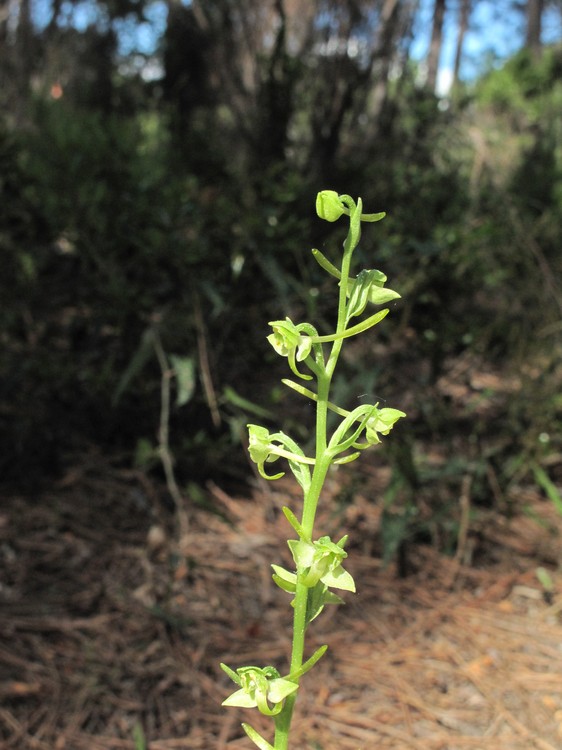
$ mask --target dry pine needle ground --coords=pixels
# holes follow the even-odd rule
[[[223,517],[191,508],[189,533],[178,549],[155,514],[161,490],[138,474],[119,470],[97,457],[85,460],[54,489],[34,499],[12,496],[2,498],[0,517],[0,747],[4,750],[133,750],[142,731],[150,750],[241,750],[251,745],[239,728],[243,719],[268,732],[268,723],[256,713],[220,708],[231,687],[217,666],[220,660],[232,665],[272,663],[283,669],[289,653],[290,612],[287,596],[272,585],[268,564],[286,559],[287,526],[279,507],[291,500],[291,484],[257,490],[251,499],[234,499],[217,488],[211,488]],[[559,566],[562,523],[549,504],[537,497],[531,500],[542,524],[523,516],[489,525],[483,543],[495,552],[486,567],[470,567],[422,546],[413,551],[416,572],[400,581],[393,566],[383,569],[362,538],[377,533],[378,507],[359,496],[344,513],[336,514],[329,498],[320,523],[327,533],[350,530],[355,543],[347,565],[358,583],[358,595],[346,597],[349,604],[325,612],[311,627],[310,649],[327,642],[329,653],[304,680],[294,727],[293,746],[302,750],[559,750],[562,746],[562,577]],[[534,570],[549,561],[554,590],[546,600]]]

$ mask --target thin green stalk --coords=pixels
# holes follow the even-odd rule
[[[316,509],[330,464],[330,460],[325,457],[327,399],[319,399],[317,406],[317,419],[323,451],[316,450],[317,461],[314,469],[310,488],[304,500],[302,523],[304,533],[310,538],[312,537]],[[304,656],[307,605],[309,588],[301,583],[297,583],[294,604],[292,651],[290,665],[290,673],[298,671],[303,664]],[[289,733],[296,697],[296,693],[287,698],[282,712],[276,717],[275,728],[275,750],[287,750],[288,746]]]
[[[337,321],[336,334],[341,334],[344,332],[346,323],[346,313],[347,291],[349,280],[350,269],[352,252],[354,248],[349,246],[346,239],[346,245],[342,262],[341,275],[339,286],[338,316]],[[328,389],[345,339],[341,338],[334,341],[326,367],[326,373],[328,377]]]
[[[302,583],[298,583],[294,601],[293,634],[292,650],[290,672],[297,672],[303,664],[306,624],[306,613],[308,594],[308,589]],[[296,693],[287,697],[282,712],[276,717],[275,728],[275,750],[287,750],[288,746],[289,734],[296,697]],[[297,685],[301,679],[296,679]]]
[[[321,493],[326,475],[330,465],[330,459],[326,457],[327,439],[327,424],[328,398],[330,383],[330,378],[324,376],[318,380],[318,400],[316,404],[316,439],[315,464],[310,487],[304,498],[303,511],[301,523],[306,534],[310,538],[312,537],[317,506]]]

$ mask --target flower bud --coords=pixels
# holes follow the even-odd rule
[[[316,208],[317,214],[320,218],[330,222],[336,222],[346,211],[345,207],[342,203],[337,192],[330,190],[325,190],[318,193],[316,201]]]

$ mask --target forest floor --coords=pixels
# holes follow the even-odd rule
[[[3,750],[241,750],[252,746],[239,727],[244,719],[267,735],[270,725],[256,712],[220,707],[233,686],[219,668],[221,660],[232,666],[272,664],[284,669],[290,649],[288,596],[271,583],[270,562],[288,562],[285,540],[290,531],[280,508],[287,503],[297,510],[291,482],[284,479],[267,486],[256,484],[251,497],[234,498],[213,484],[209,489],[219,513],[189,506],[189,529],[178,546],[160,509],[165,489],[138,472],[125,470],[93,452],[67,471],[62,479],[36,497],[4,496],[0,506],[0,745]],[[328,534],[351,533],[347,566],[357,581],[358,594],[345,594],[346,606],[330,607],[311,625],[308,653],[326,642],[327,654],[304,680],[294,723],[293,746],[305,750],[411,750],[559,750],[562,746],[562,520],[550,503],[530,491],[510,519],[493,514],[468,527],[458,556],[445,557],[428,544],[410,549],[411,572],[400,580],[393,564],[383,567],[372,546],[380,523],[380,507],[369,499],[389,478],[382,467],[348,505],[337,504],[338,476],[331,478],[318,525]],[[553,587],[545,592],[536,575],[537,566],[548,568]]]

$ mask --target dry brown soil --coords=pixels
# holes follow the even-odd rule
[[[137,472],[125,471],[94,454],[83,458],[58,484],[34,497],[3,496],[0,507],[0,743],[1,750],[200,750],[240,750],[253,747],[239,728],[244,719],[268,735],[269,723],[256,713],[220,707],[232,687],[217,665],[273,664],[284,670],[290,648],[288,596],[272,585],[269,563],[287,561],[286,539],[290,531],[280,510],[283,504],[296,505],[291,483],[283,480],[273,488],[257,485],[251,497],[234,498],[212,484],[209,488],[219,514],[188,505],[189,532],[178,545],[161,508],[164,489]],[[329,608],[310,626],[309,650],[328,643],[328,653],[302,683],[291,746],[303,750],[560,750],[562,746],[562,520],[547,501],[529,492],[511,520],[475,511],[458,557],[444,557],[429,544],[412,550],[413,573],[400,580],[393,564],[383,569],[375,545],[381,508],[364,490],[342,509],[336,505],[338,475],[333,477],[318,523],[324,534],[351,534],[348,566],[358,583],[358,595],[346,595],[347,606]],[[540,564],[550,572],[554,589],[545,593],[535,573]]]

